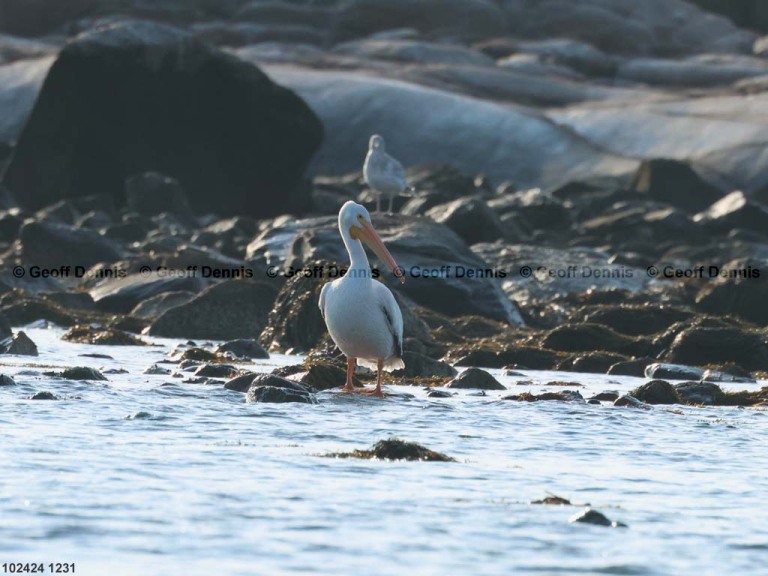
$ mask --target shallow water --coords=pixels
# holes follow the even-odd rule
[[[768,411],[731,408],[656,407],[650,411],[556,402],[499,402],[500,393],[476,397],[465,391],[450,399],[430,399],[421,388],[389,386],[388,391],[414,395],[383,400],[321,392],[318,404],[244,404],[244,395],[211,385],[183,384],[177,377],[141,374],[178,342],[155,339],[163,347],[147,348],[74,345],[59,340],[60,330],[27,329],[42,354],[37,358],[1,356],[0,372],[13,376],[20,385],[0,388],[0,562],[75,562],[77,574],[436,574],[763,574],[768,550],[768,516],[764,499],[768,488]],[[322,458],[320,454],[366,447],[390,435],[418,442],[459,459],[459,463],[393,462]],[[514,392],[543,391],[550,380],[579,381],[584,397],[605,389],[629,390],[644,380],[632,378],[526,371],[532,386],[490,371]],[[630,528],[616,529],[568,522],[581,508],[529,504],[550,492],[594,507]],[[109,382],[73,382],[41,375],[50,365],[127,369],[128,374],[108,374]],[[259,372],[298,361],[297,357],[278,356],[248,368]],[[64,397],[61,401],[30,401],[29,396],[43,389]],[[76,356],[92,352],[113,355],[114,361]]]

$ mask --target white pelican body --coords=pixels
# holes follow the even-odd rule
[[[369,141],[369,149],[364,162],[363,173],[366,184],[373,190],[376,195],[377,207],[376,212],[380,211],[380,194],[387,194],[389,198],[389,213],[392,212],[393,197],[411,189],[407,182],[405,170],[400,162],[385,152],[385,143],[383,137],[379,135],[372,135]]]
[[[373,394],[381,396],[381,372],[383,368],[392,369],[403,368],[402,354],[403,324],[401,311],[394,297],[388,288],[380,282],[373,279],[368,260],[361,241],[367,242],[380,258],[404,281],[393,258],[373,228],[367,210],[362,206],[349,200],[340,210],[338,222],[341,235],[350,257],[350,266],[345,276],[323,286],[319,301],[320,309],[332,338],[338,347],[347,357],[347,380],[344,391],[353,391],[352,378],[355,362],[378,370],[377,386]]]

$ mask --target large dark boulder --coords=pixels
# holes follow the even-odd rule
[[[37,209],[62,198],[94,194],[109,194],[122,206],[125,178],[148,171],[157,171],[177,179],[185,190],[193,211],[266,217],[281,213],[303,211],[309,204],[309,192],[303,181],[304,169],[322,140],[322,124],[304,102],[290,90],[278,86],[254,66],[200,42],[181,30],[151,22],[127,21],[82,34],[64,48],[51,68],[2,182],[24,208]]]
[[[763,0],[689,0],[704,9],[724,16],[728,18],[741,28],[749,29],[764,32],[768,32],[768,4]]]
[[[651,159],[643,162],[635,174],[632,189],[653,199],[693,212],[702,210],[722,197],[720,190],[705,182],[688,164],[669,159]]]
[[[40,222],[30,221],[22,226],[19,235],[22,260],[27,264],[50,268],[59,268],[63,266],[80,267],[88,267],[101,262],[111,263],[121,259],[121,252],[118,246],[94,230],[75,228],[71,226],[44,221]]]

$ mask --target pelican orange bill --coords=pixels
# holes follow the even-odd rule
[[[384,244],[380,237],[371,224],[366,221],[360,221],[361,228],[355,227],[354,231],[356,236],[370,247],[379,259],[387,265],[392,271],[395,276],[404,284],[405,280],[404,275],[391,254]]]

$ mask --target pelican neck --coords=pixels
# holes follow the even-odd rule
[[[370,273],[370,264],[366,253],[361,241],[357,239],[353,239],[349,232],[349,228],[340,228],[340,232],[345,246],[350,258],[350,262],[349,271],[353,270],[361,272],[357,274],[349,275],[351,277],[369,277]]]

